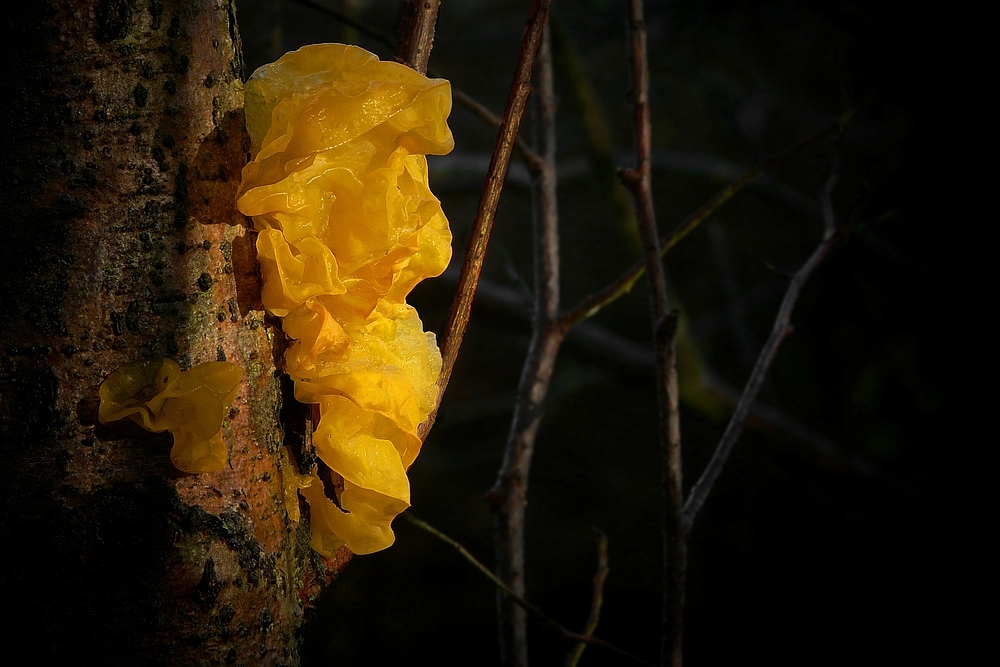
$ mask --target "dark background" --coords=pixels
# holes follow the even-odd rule
[[[754,421],[743,437],[694,529],[690,549],[686,658],[689,665],[716,665],[751,656],[773,664],[926,664],[954,654],[960,644],[955,566],[959,540],[947,531],[957,510],[955,474],[964,451],[954,426],[958,413],[947,329],[949,261],[937,230],[948,224],[939,141],[946,73],[940,42],[926,40],[929,28],[947,36],[947,27],[899,12],[891,2],[647,2],[654,124],[656,204],[661,233],[668,231],[742,170],[822,128],[848,109],[858,110],[840,144],[843,170],[833,199],[839,219],[852,230],[807,283],[793,317],[795,332],[785,343],[759,400],[779,412],[781,424]],[[660,601],[660,504],[654,377],[640,353],[651,340],[645,285],[594,318],[597,325],[617,336],[606,346],[571,337],[560,357],[534,457],[527,524],[528,597],[571,628],[582,628],[589,608],[598,528],[609,536],[611,568],[598,635],[651,659],[656,656]],[[818,192],[828,176],[834,147],[827,141],[783,164],[768,179],[741,193],[665,258],[675,303],[682,308],[689,341],[682,368],[703,367],[724,384],[739,389],[769,331],[786,282],[819,240]],[[448,547],[399,518],[392,549],[356,559],[325,596],[306,639],[307,665],[393,664],[428,655],[437,664],[497,664],[493,585]],[[556,1],[560,183],[564,307],[605,285],[638,257],[636,236],[611,203],[608,173],[592,155],[569,70],[579,66],[596,90],[617,161],[629,167],[632,132],[623,1]],[[499,465],[530,327],[524,316],[484,294],[479,300],[440,418],[411,474],[413,511],[492,564],[492,521],[485,497]],[[430,67],[499,114],[506,98],[528,3],[524,0],[444,1]],[[326,15],[288,0],[238,0],[239,18],[248,72],[286,51],[315,42],[350,41],[389,58],[389,49]],[[496,132],[456,104],[450,122],[457,140],[453,156],[431,160],[431,182],[452,225],[460,258]],[[485,276],[496,286],[516,291],[531,283],[531,208],[523,168],[507,178]],[[686,480],[693,484],[723,431],[729,408],[717,397],[701,402],[691,373],[681,417]],[[394,0],[320,0],[394,36],[400,4]],[[455,283],[447,277],[420,285],[411,299],[430,330],[440,331]],[[531,652],[536,664],[560,664],[569,645],[538,625],[531,625]],[[582,665],[627,664],[599,648],[588,648]]]

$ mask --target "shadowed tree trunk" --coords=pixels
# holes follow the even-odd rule
[[[298,664],[298,627],[323,585],[346,565],[348,555],[326,562],[310,550],[307,522],[292,523],[284,505],[282,447],[288,444],[299,461],[309,461],[302,408],[282,400],[282,382],[275,366],[283,338],[262,315],[252,234],[233,202],[248,147],[242,117],[242,65],[232,0],[50,0],[24,3],[4,16],[0,198],[0,300],[0,469],[2,473],[0,592],[10,614],[4,625],[5,654],[24,659],[71,658],[74,664]],[[169,463],[170,434],[122,434],[95,423],[97,387],[121,363],[158,356],[174,358],[184,367],[224,358],[247,371],[224,427],[231,465],[217,474],[179,474]]]

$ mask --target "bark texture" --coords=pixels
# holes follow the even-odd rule
[[[232,0],[52,0],[26,3],[3,17],[4,74],[0,79],[1,148],[0,216],[0,471],[3,481],[0,502],[0,596],[17,610],[3,628],[10,657],[72,659],[74,664],[297,664],[298,629],[311,603],[349,557],[324,562],[310,549],[307,521],[291,523],[284,506],[282,445],[290,445],[296,458],[309,464],[304,409],[284,401],[276,364],[282,345],[280,331],[264,320],[251,232],[235,209],[234,196],[248,147],[243,121],[240,47]],[[157,356],[173,357],[184,368],[209,360],[229,360],[247,371],[224,428],[231,466],[217,474],[182,475],[169,463],[170,434],[122,433],[95,423],[98,386],[121,363]]]

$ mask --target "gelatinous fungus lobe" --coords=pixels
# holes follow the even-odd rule
[[[187,473],[215,472],[224,468],[228,462],[228,453],[222,435],[222,426],[243,375],[243,370],[236,364],[225,362],[207,362],[184,371],[171,359],[151,359],[124,364],[108,376],[100,386],[99,421],[105,425],[128,418],[151,432],[171,431],[174,443],[169,456],[175,467]]]
[[[264,282],[262,300],[269,313],[282,318],[282,328],[292,341],[284,356],[285,371],[294,379],[296,399],[319,406],[320,418],[314,438],[319,457],[345,480],[339,498],[328,498],[316,474],[295,484],[309,504],[313,548],[330,557],[343,543],[359,555],[386,548],[394,542],[390,521],[410,505],[406,471],[421,447],[416,431],[433,407],[441,361],[434,334],[425,332],[416,312],[405,300],[418,281],[442,274],[451,259],[451,233],[439,202],[429,190],[426,154],[447,154],[455,145],[446,120],[452,106],[449,82],[428,78],[398,63],[381,61],[362,48],[334,43],[305,46],[254,72],[245,89],[245,112],[254,156],[243,172],[237,207],[253,219]]]

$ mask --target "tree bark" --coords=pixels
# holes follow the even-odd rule
[[[310,550],[307,520],[291,522],[284,503],[282,447],[289,444],[297,460],[309,462],[305,409],[284,400],[277,365],[283,338],[261,311],[253,233],[235,209],[234,197],[248,148],[242,113],[242,64],[233,0],[52,0],[24,3],[4,16],[4,74],[0,81],[2,172],[0,176],[0,301],[0,471],[2,475],[0,593],[13,613],[3,625],[5,653],[22,662],[47,657],[83,664],[298,664],[298,626],[324,585],[346,565],[349,555],[326,561]],[[231,464],[218,474],[184,475],[170,466],[170,434],[122,433],[96,423],[96,388],[121,363],[158,356],[174,358],[184,369],[207,360],[229,360],[247,372],[223,429]]]

